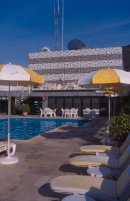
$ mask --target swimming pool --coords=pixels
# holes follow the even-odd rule
[[[80,125],[84,125],[89,120],[81,119],[83,120],[77,119],[73,119],[53,118],[32,118],[11,118],[11,139],[22,140],[28,140],[33,138],[39,135],[43,134],[48,131],[52,130],[63,125],[70,125],[75,126]],[[0,119],[0,139],[7,139],[7,119]]]

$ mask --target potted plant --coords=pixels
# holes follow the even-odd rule
[[[27,116],[28,115],[30,111],[30,107],[29,104],[22,104],[21,109],[23,113],[23,116]]]

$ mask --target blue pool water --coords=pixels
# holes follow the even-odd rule
[[[11,139],[23,140],[27,140],[37,136],[43,134],[48,131],[52,130],[63,125],[71,125],[73,126],[82,125],[88,122],[86,121],[88,120],[70,119],[55,119],[49,118],[45,119],[39,118],[11,118],[10,123],[11,121]],[[7,139],[7,119],[0,119],[0,139]]]

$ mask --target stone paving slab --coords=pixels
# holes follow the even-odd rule
[[[71,174],[85,174],[85,169],[73,167],[69,165],[69,158],[79,153],[79,147],[85,144],[95,144],[100,143],[101,134],[103,133],[102,129],[107,120],[106,118],[99,117],[91,122],[84,126],[75,127],[69,126],[64,126],[61,128],[56,129],[43,136],[34,139],[27,142],[23,141],[17,141],[16,144],[17,144],[16,155],[20,160],[17,164],[6,166],[0,164],[0,182],[1,180],[0,189],[0,201],[57,201],[64,197],[65,195],[53,192],[50,188],[49,184],[51,180],[55,177],[60,175]]]

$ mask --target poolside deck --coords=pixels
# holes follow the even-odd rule
[[[17,146],[16,155],[20,160],[17,164],[6,166],[0,164],[0,182],[1,180],[0,189],[0,201],[57,201],[61,199],[64,195],[52,192],[49,186],[51,179],[59,175],[70,174],[80,174],[84,173],[85,169],[73,167],[69,165],[69,158],[79,153],[79,148],[81,145],[88,144],[100,143],[101,136],[103,132],[102,128],[103,128],[107,120],[106,118],[102,117],[98,117],[91,122],[82,127],[78,127],[64,126],[62,128],[56,129],[48,134],[38,137],[33,140],[25,142],[22,141],[16,142]]]

